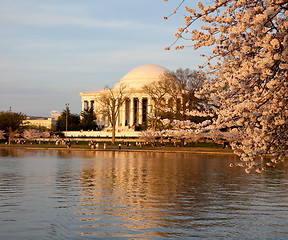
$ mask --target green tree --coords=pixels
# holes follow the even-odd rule
[[[25,121],[26,117],[26,116],[20,112],[21,113],[12,112],[11,110],[9,111],[4,111],[0,112],[0,130],[4,130],[7,133],[12,131],[14,132],[19,129],[22,125],[24,119]]]
[[[81,129],[85,130],[83,131],[91,130],[95,130],[98,126],[96,122],[96,115],[93,108],[88,108],[90,109],[85,109],[85,110],[81,112],[80,125]]]
[[[65,131],[66,129],[66,117],[67,119],[67,130],[70,131],[79,131],[80,129],[80,116],[76,114],[71,114],[69,107],[68,107],[64,110],[63,110],[61,114],[57,120],[56,125],[56,130],[59,131]]]

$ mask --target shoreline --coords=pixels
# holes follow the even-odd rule
[[[197,147],[195,148],[188,148],[186,149],[182,148],[176,149],[172,149],[167,147],[166,149],[162,148],[144,148],[140,149],[136,148],[121,148],[123,149],[114,148],[98,149],[84,148],[78,147],[80,148],[70,147],[72,148],[62,147],[54,147],[40,146],[42,147],[34,146],[16,146],[12,145],[14,146],[0,146],[0,149],[17,149],[38,150],[55,150],[76,151],[90,151],[95,152],[99,151],[106,152],[104,151],[131,152],[144,152],[165,153],[180,153],[201,154],[227,154],[232,155],[236,154],[230,149],[213,149]]]

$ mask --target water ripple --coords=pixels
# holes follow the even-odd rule
[[[227,156],[193,155],[188,154],[128,153],[96,152],[92,155],[84,152],[71,152],[53,151],[49,154],[42,151],[15,151],[12,158],[6,151],[4,157],[0,157],[0,239],[104,239],[207,239],[288,239],[288,187],[287,166],[283,165],[280,169],[265,172],[261,175],[248,175],[238,168],[230,168],[229,164],[237,159]]]

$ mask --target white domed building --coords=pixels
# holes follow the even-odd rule
[[[119,129],[125,130],[129,129],[133,130],[135,126],[145,123],[147,120],[147,116],[151,111],[152,103],[150,96],[142,91],[142,86],[151,84],[152,82],[159,81],[163,75],[170,71],[165,68],[158,65],[150,64],[145,64],[137,67],[133,69],[120,79],[118,83],[114,84],[114,89],[116,90],[123,86],[125,87],[124,92],[126,98],[123,104],[120,109],[119,115],[116,126]],[[108,90],[95,90],[82,93],[80,93],[82,105],[82,111],[91,107],[97,112],[101,107],[97,99]],[[109,127],[109,123],[107,117],[98,115],[98,125],[100,126]]]

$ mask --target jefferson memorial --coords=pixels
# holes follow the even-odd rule
[[[117,119],[116,128],[120,131],[134,130],[135,126],[143,124],[147,121],[147,116],[151,111],[153,106],[153,102],[148,94],[142,91],[142,86],[151,84],[152,82],[161,80],[161,76],[170,71],[165,68],[158,65],[150,64],[145,64],[137,67],[128,72],[125,76],[122,77],[118,83],[114,84],[114,90],[119,92],[119,89],[123,86],[125,87],[123,91],[124,92],[125,100],[120,109],[119,115]],[[82,111],[89,108],[93,108],[95,112],[102,108],[98,100],[107,90],[103,89],[101,90],[96,90],[85,92],[80,93],[82,105]],[[110,126],[107,116],[105,116],[97,114],[97,122],[99,126],[106,128]]]

